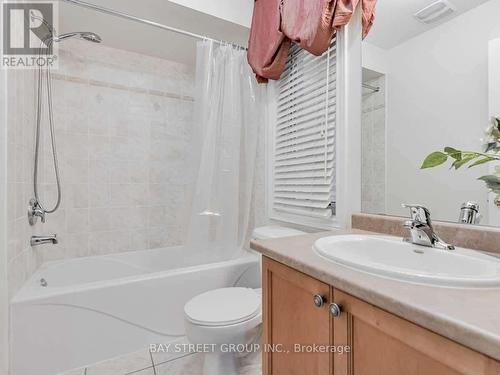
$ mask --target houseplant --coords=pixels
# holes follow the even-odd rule
[[[492,117],[491,123],[485,132],[486,136],[483,140],[484,148],[484,152],[466,151],[450,147],[445,147],[443,151],[435,151],[428,155],[423,162],[421,169],[433,168],[446,163],[449,159],[452,163],[450,169],[458,169],[466,166],[470,168],[480,165],[493,162],[500,162],[500,116]],[[495,203],[500,206],[500,165],[495,167],[493,174],[482,176],[477,178],[486,184],[490,191],[496,194]]]

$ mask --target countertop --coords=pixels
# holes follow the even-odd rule
[[[327,236],[349,234],[379,234],[358,230],[338,230],[269,240],[251,241],[251,248],[268,257],[315,278],[356,297],[461,344],[500,361],[500,287],[488,288],[461,288],[441,287],[409,283],[360,272],[329,261],[316,254],[312,248],[313,243],[318,239]]]

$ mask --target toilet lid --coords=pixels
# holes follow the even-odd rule
[[[248,288],[232,287],[212,290],[199,295],[187,302],[184,308],[186,316],[191,322],[201,325],[229,325],[239,323],[250,319],[260,313],[261,303],[261,296],[255,290]]]

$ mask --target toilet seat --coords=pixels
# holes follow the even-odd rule
[[[199,295],[187,302],[184,308],[186,318],[193,324],[204,326],[224,326],[238,324],[250,320],[261,313],[261,297],[260,290],[256,290],[248,288],[235,287],[212,290]]]

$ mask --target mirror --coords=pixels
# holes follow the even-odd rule
[[[401,207],[401,203],[420,203],[430,208],[434,220],[459,222],[462,204],[473,201],[478,205],[480,216],[469,220],[482,225],[500,226],[500,120],[492,121],[495,116],[500,118],[500,24],[498,20],[500,0],[378,0],[377,19],[371,32],[363,42],[362,149],[362,211],[368,213],[408,216],[408,210]],[[486,153],[485,144],[490,144]]]

